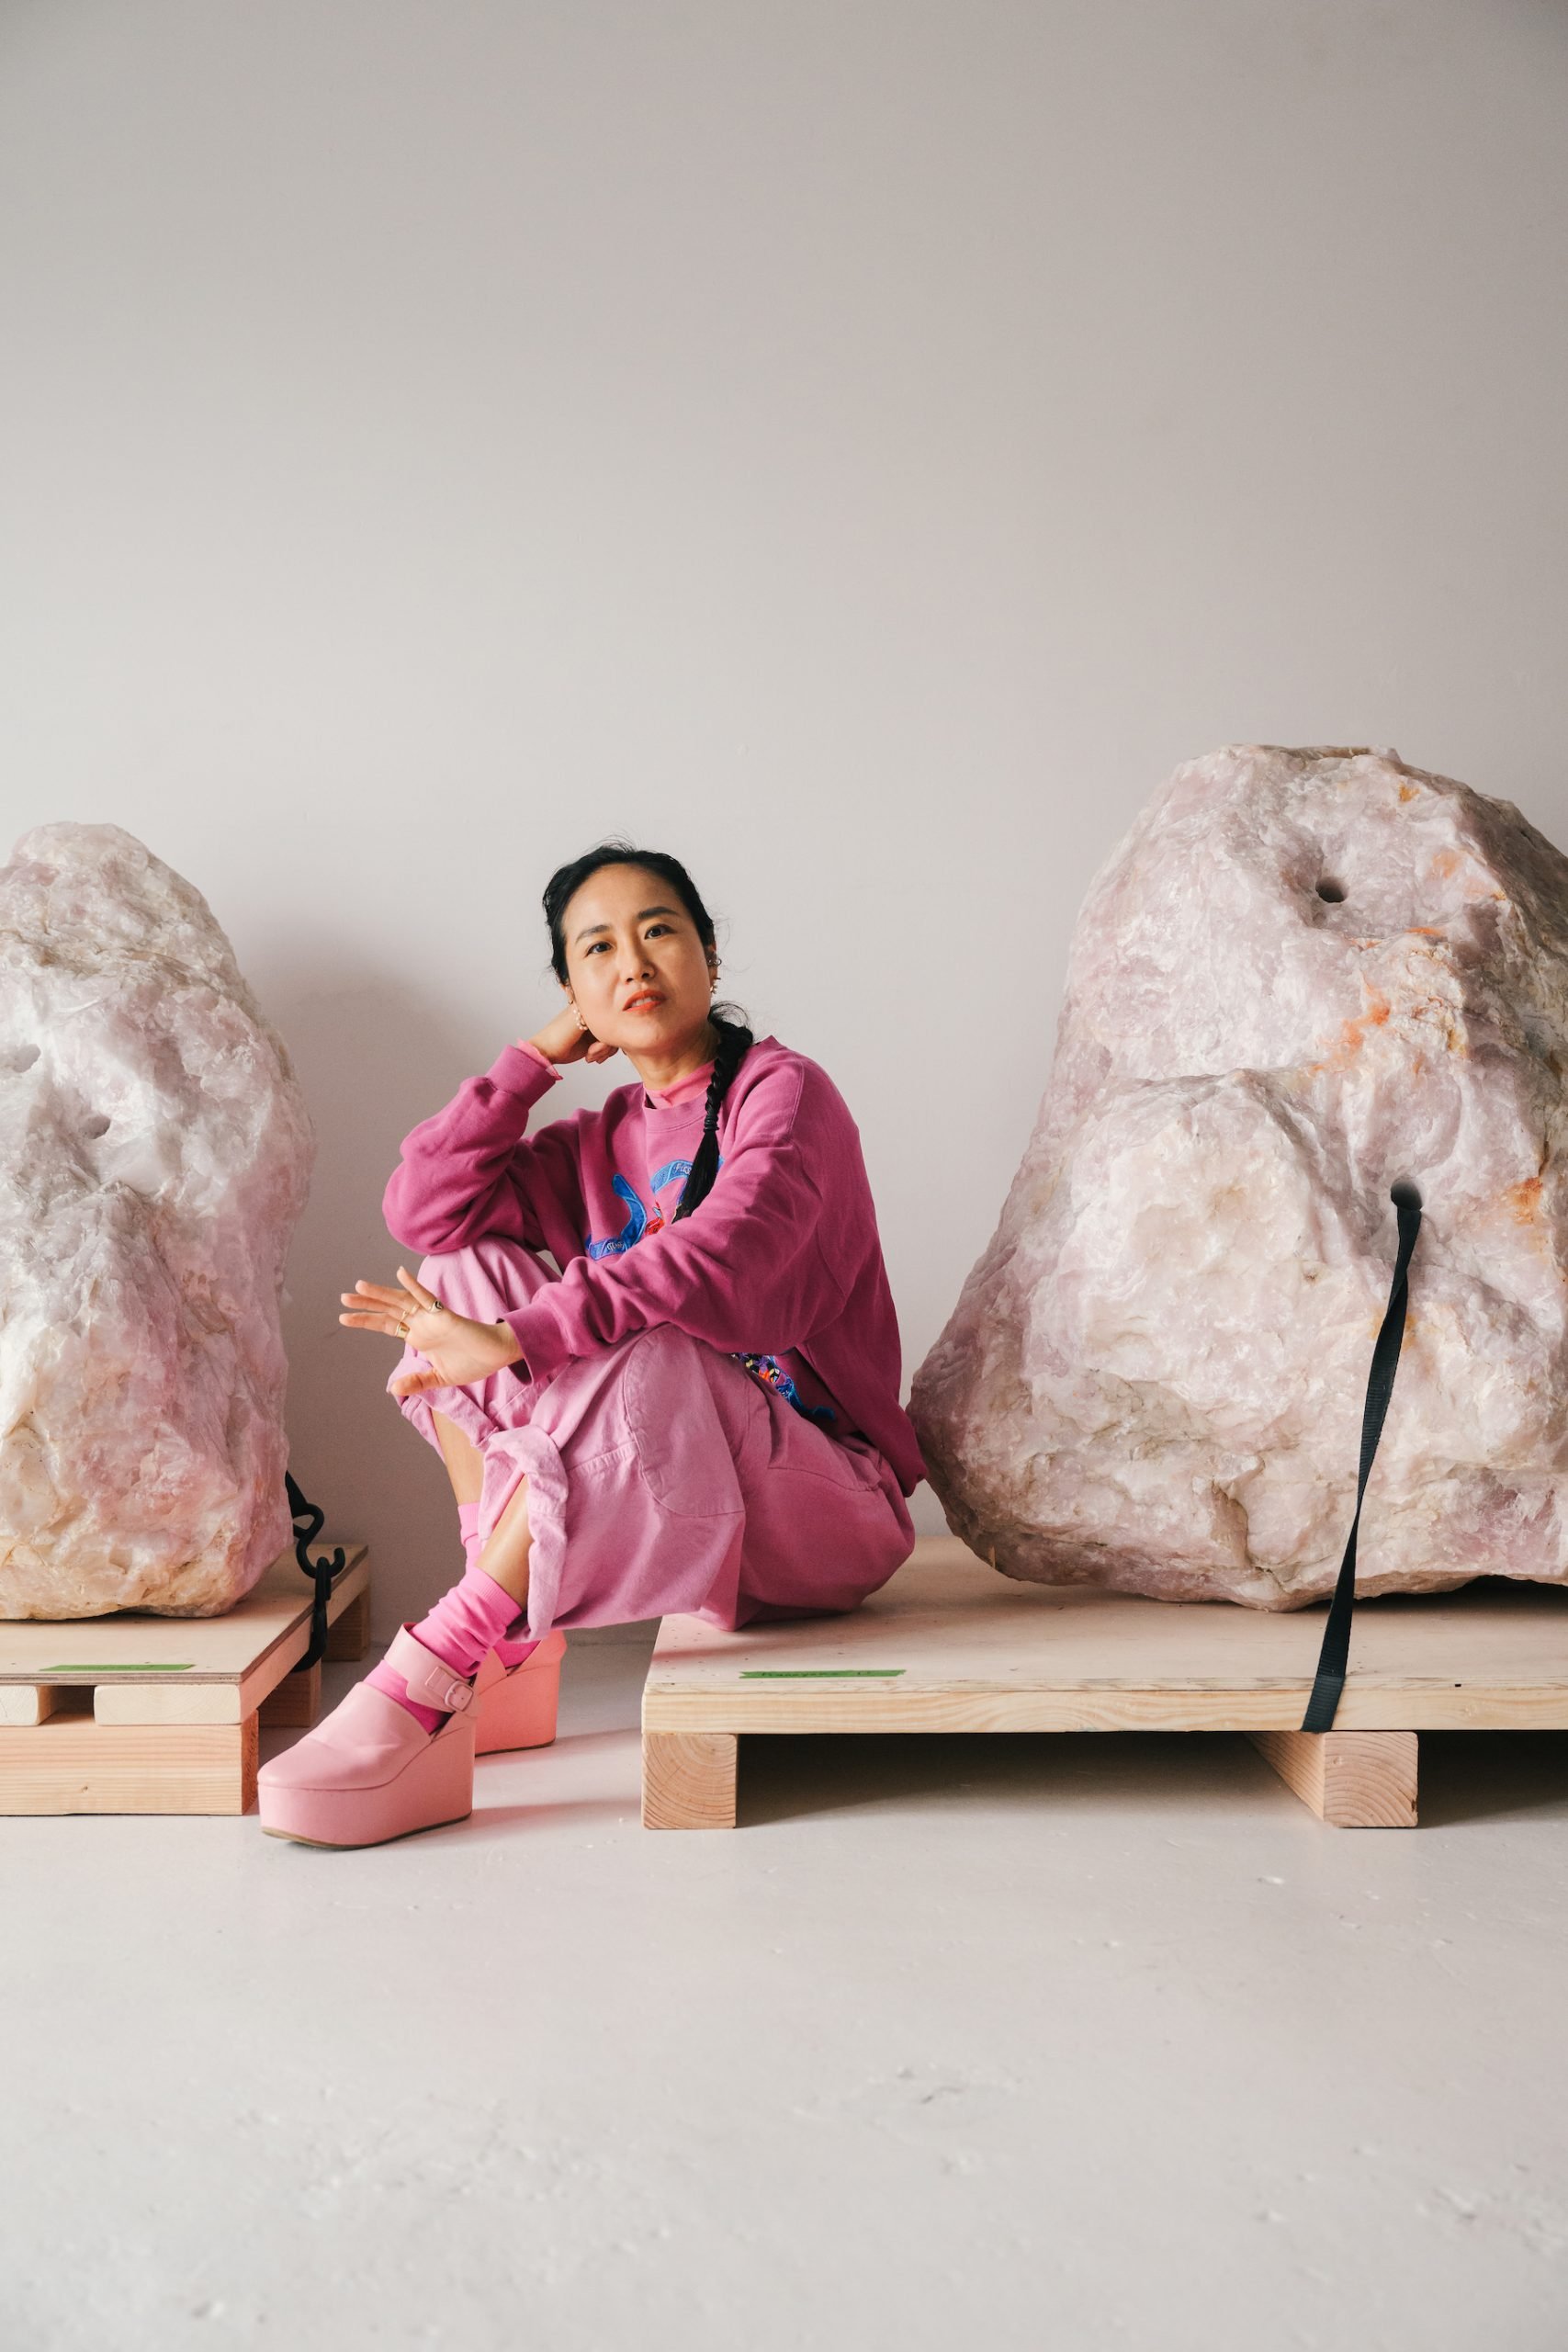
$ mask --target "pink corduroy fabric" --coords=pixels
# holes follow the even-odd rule
[[[567,1361],[547,1378],[525,1378],[510,1366],[478,1382],[394,1398],[402,1414],[438,1452],[437,1409],[478,1446],[484,1468],[477,1527],[486,1541],[525,1476],[531,1536],[527,1634],[689,1612],[720,1626],[851,1610],[886,1581],[914,1548],[914,1529],[897,1472],[865,1436],[831,1436],[724,1351],[670,1324],[658,1324]],[[420,1260],[418,1278],[456,1312],[487,1323],[537,1300],[562,1278],[520,1239],[490,1234]],[[429,1366],[408,1344],[387,1384]]]

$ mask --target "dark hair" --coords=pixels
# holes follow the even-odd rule
[[[716,945],[714,922],[683,865],[673,855],[637,848],[623,839],[606,840],[552,874],[543,892],[543,906],[550,932],[552,969],[560,983],[569,981],[563,917],[568,904],[579,887],[604,865],[634,864],[652,872],[675,889],[706,948]],[[754,1036],[739,1007],[714,1002],[709,1014],[720,1035],[706,1095],[703,1136],[671,1222],[691,1215],[711,1189],[718,1165],[717,1122],[719,1108]]]

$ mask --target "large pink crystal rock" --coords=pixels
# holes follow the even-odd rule
[[[1093,882],[1075,935],[1051,1080],[996,1232],[912,1385],[911,1410],[951,1528],[1010,1576],[1289,1610],[1330,1589],[1353,1510],[1363,1391],[1396,1249],[1391,1184],[1413,1181],[1424,1204],[1402,1361],[1362,1518],[1359,1590],[1440,1589],[1485,1573],[1554,1581],[1568,1576],[1568,1401],[1564,1265],[1568,1222],[1563,1074],[1568,1065],[1568,861],[1511,806],[1374,751],[1235,745],[1179,767]]]
[[[279,1300],[289,1240],[307,1195],[315,1140],[286,1047],[252,997],[223,933],[199,892],[118,826],[52,823],[25,833],[0,879],[0,1618],[75,1619],[130,1608],[176,1616],[210,1616],[237,1602],[290,1541]]]

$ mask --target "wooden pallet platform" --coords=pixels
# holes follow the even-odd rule
[[[237,1607],[219,1617],[192,1620],[134,1611],[66,1622],[0,1622],[0,1815],[91,1813],[244,1814],[254,1803],[260,1726],[310,1724],[320,1705],[320,1666],[294,1671],[309,1645],[311,1591],[290,1544]],[[369,1549],[361,1544],[341,1545],[347,1557],[329,1600],[328,1658],[357,1658],[369,1641]],[[311,1553],[330,1558],[336,1544]]]
[[[1001,1576],[953,1537],[919,1539],[910,1558],[859,1611],[837,1617],[765,1623],[726,1634],[684,1614],[664,1619],[649,1664],[642,1703],[643,1823],[649,1827],[733,1827],[736,1818],[738,1742],[747,1734],[1230,1730],[1247,1735],[1288,1785],[1325,1820],[1344,1826],[1414,1826],[1418,1733],[1424,1729],[1568,1727],[1568,1589],[1486,1579],[1450,1595],[1399,1595],[1358,1603],[1349,1672],[1331,1733],[1300,1732],[1324,1627],[1325,1606],[1273,1615],[1223,1602],[1171,1603],[1088,1589],[1029,1586]]]

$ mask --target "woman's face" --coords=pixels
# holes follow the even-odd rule
[[[703,942],[674,888],[656,874],[634,865],[614,864],[599,868],[569,899],[563,917],[569,991],[594,1036],[636,1057],[640,1050],[666,1058],[702,1040],[706,1028],[717,959]]]

